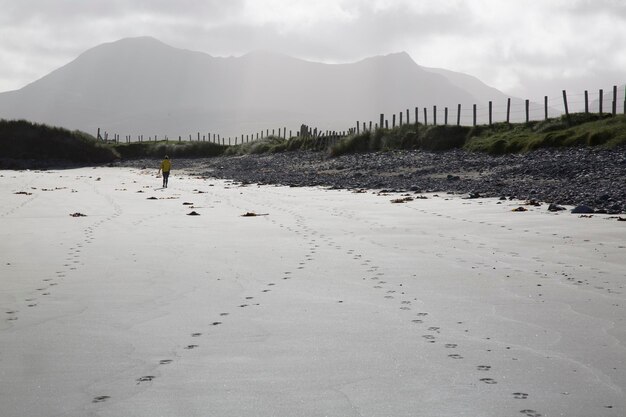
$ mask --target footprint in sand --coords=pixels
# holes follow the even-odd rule
[[[463,359],[463,357],[461,355],[457,354],[451,354],[447,356],[453,359]]]
[[[423,322],[424,321],[419,319],[416,319],[412,320],[412,322],[418,324],[422,324]]]
[[[217,321],[215,322],[214,322],[210,325],[215,326],[222,324],[222,322]]]
[[[477,365],[477,370],[482,371],[487,371],[491,370],[491,366],[487,365],[479,365],[478,367]]]
[[[94,398],[91,403],[98,403],[103,402],[111,398],[110,396],[105,395],[101,396],[94,397]]]
[[[481,378],[480,381],[486,384],[497,384],[497,382],[491,378]]]
[[[148,382],[152,381],[155,377],[156,376],[147,375],[149,376],[143,376],[137,379],[137,384],[139,384],[143,382]]]
[[[227,316],[230,314],[228,313],[220,313],[220,316]]]
[[[515,399],[526,399],[528,398],[528,394],[524,393],[517,392],[512,394]]]
[[[198,337],[202,335],[202,333],[192,333],[191,336],[194,337]]]
[[[542,415],[536,411],[535,410],[525,409],[526,410],[522,410],[519,412],[529,417],[541,417]]]
[[[194,349],[198,347],[199,347],[199,345],[193,344],[189,345],[188,345],[183,349],[189,350]]]
[[[164,365],[172,363],[172,360],[170,359],[164,359],[159,362],[159,364]]]
[[[457,344],[451,343],[447,343],[449,344],[445,344],[445,348],[451,348],[449,349],[456,348],[459,346]]]

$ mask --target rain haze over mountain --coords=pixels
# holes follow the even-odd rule
[[[3,62],[0,77],[0,111],[1,118],[25,117],[91,131],[97,126],[124,134],[185,134],[197,131],[232,135],[285,126],[291,129],[303,122],[328,129],[348,128],[357,120],[376,120],[379,113],[397,112],[417,106],[450,106],[454,114],[458,102],[465,108],[473,102],[484,108],[488,98],[501,107],[507,96],[542,102],[545,94],[554,106],[563,88],[575,94],[623,84],[626,54],[622,40],[626,37],[626,4],[620,1],[442,1],[257,1],[105,2],[41,1],[19,2],[0,0],[0,53]]]

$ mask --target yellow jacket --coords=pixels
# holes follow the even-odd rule
[[[164,159],[161,164],[161,168],[162,172],[169,172],[171,168],[171,163],[169,159]]]

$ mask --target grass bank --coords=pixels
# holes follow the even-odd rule
[[[461,148],[471,151],[498,154],[526,152],[541,148],[555,148],[577,146],[597,146],[611,148],[626,145],[626,115],[616,116],[578,113],[570,115],[569,119],[563,117],[541,121],[514,124],[502,123],[472,127],[448,125],[429,126],[409,124],[391,129],[384,129],[348,136],[330,144],[323,138],[311,138],[295,137],[285,139],[272,136],[252,142],[233,146],[227,146],[208,142],[182,141],[138,142],[114,144],[104,144],[86,133],[22,121],[12,121],[0,120],[0,167],[14,168],[69,164],[95,164],[112,162],[119,159],[161,158],[165,155],[176,158],[213,157],[223,155],[230,156],[284,152],[302,150],[325,151],[330,157],[348,153],[371,152],[404,149],[420,149],[430,151],[442,151]]]
[[[601,146],[609,148],[626,145],[626,114],[617,116],[579,113],[570,115],[569,120],[564,116],[549,120],[515,124],[501,123],[473,127],[446,125],[431,126],[417,125],[406,125],[390,129],[385,129],[348,136],[329,148],[329,152],[332,157],[347,153],[381,151],[400,149],[421,149],[431,151],[443,151],[451,149],[463,148],[468,150],[496,154],[526,152],[541,148],[552,148],[576,146]]]
[[[57,164],[87,165],[112,162],[120,157],[114,149],[99,142],[93,137],[83,132],[48,126],[43,124],[37,124],[22,120],[0,120],[0,157],[4,161],[2,165],[19,167],[21,161],[35,161],[31,165],[38,165],[37,162],[49,162],[53,161]]]

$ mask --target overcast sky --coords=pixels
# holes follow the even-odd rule
[[[18,89],[67,63],[89,48],[126,37],[152,36],[172,46],[205,52],[215,56],[236,56],[259,49],[280,52],[304,59],[333,63],[352,62],[369,56],[405,51],[420,65],[445,68],[470,74],[503,91],[524,98],[537,98],[558,95],[560,91],[595,90],[626,83],[626,0],[131,0],[0,0],[0,91]]]

